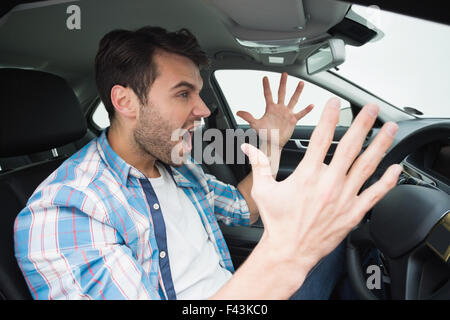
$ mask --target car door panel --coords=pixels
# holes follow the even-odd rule
[[[236,226],[227,226],[222,223],[219,223],[222,232],[229,249],[232,258],[233,264],[236,269],[241,265],[250,254],[260,239],[264,230],[259,220],[255,225],[250,227]]]
[[[294,132],[290,140],[287,142],[282,151],[277,179],[279,181],[283,180],[289,176],[297,166],[302,159],[306,152],[309,144],[310,138],[315,126],[297,126],[294,130]],[[347,127],[337,126],[332,142],[325,159],[325,163],[329,163],[331,160],[339,141],[348,129]]]

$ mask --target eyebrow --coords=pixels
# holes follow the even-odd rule
[[[187,87],[191,89],[191,90],[195,90],[196,86],[191,83],[190,83],[186,81],[182,81],[180,82],[171,88],[171,90],[177,89],[181,87]]]
[[[192,90],[195,91],[196,91],[197,87],[196,85],[186,81],[180,81],[169,90],[174,90],[183,87],[187,87]],[[201,87],[197,90],[201,91],[203,86],[203,81],[202,83],[202,87]]]

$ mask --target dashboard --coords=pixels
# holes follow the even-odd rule
[[[410,168],[413,172],[419,169],[422,173],[425,173],[430,176],[449,186],[450,186],[450,139],[446,139],[444,140],[436,141],[420,148],[405,158],[404,165],[408,168]],[[418,172],[414,173],[418,174],[417,178],[421,178],[422,175]]]
[[[450,194],[450,119],[419,119],[399,122],[399,131],[394,142],[394,148],[401,143],[403,148],[399,148],[399,152],[405,151],[403,149],[414,150],[405,156],[401,162],[404,170],[401,179],[403,183],[414,183],[437,188]],[[406,141],[408,146],[404,146]]]
[[[450,195],[450,119],[440,118],[426,118],[401,121],[397,122],[399,127],[397,133],[391,146],[380,163],[374,176],[380,178],[383,173],[391,164],[400,163],[403,168],[403,172],[399,180],[399,184],[415,184],[422,185],[441,190]],[[363,148],[364,149],[371,143],[381,128],[373,128],[366,139]]]

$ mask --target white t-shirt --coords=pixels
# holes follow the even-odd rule
[[[159,201],[165,223],[168,253],[171,273],[177,299],[207,299],[216,293],[231,277],[231,273],[219,265],[220,257],[209,238],[196,209],[182,189],[177,186],[168,172],[162,165],[156,164],[161,176],[149,179]]]

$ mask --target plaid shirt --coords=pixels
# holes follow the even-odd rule
[[[113,151],[107,140],[105,131],[68,159],[37,188],[22,211],[17,216],[14,227],[16,258],[34,299],[176,299],[170,271],[170,263],[167,252],[167,245],[164,222],[158,200],[148,179],[140,171],[128,164]],[[214,176],[205,174],[198,163],[190,163],[177,168],[166,166],[178,187],[182,188],[197,210],[208,236],[220,257],[220,265],[233,273],[231,257],[218,223],[249,225],[249,212],[245,200],[236,188],[216,180]]]

